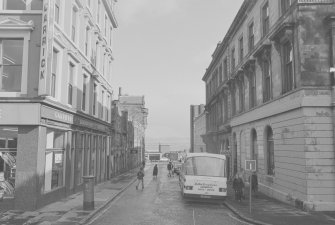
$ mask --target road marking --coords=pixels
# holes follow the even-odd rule
[[[227,214],[231,217],[231,218],[240,222],[244,224],[251,225],[251,224],[241,220],[235,217],[230,213]]]
[[[195,225],[195,213],[193,208],[193,225]]]

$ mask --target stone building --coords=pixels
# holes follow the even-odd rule
[[[206,152],[206,146],[202,139],[202,134],[203,136],[206,132],[206,120],[205,109],[205,105],[201,104],[202,105],[191,105],[190,108],[190,142],[191,146],[190,148],[190,152]]]
[[[0,208],[4,205],[18,209],[34,209],[78,191],[82,189],[83,181],[82,176],[94,175],[98,183],[110,178],[111,151],[111,109],[112,93],[111,78],[113,57],[113,34],[118,25],[114,14],[115,0],[32,0],[28,1],[16,0],[0,0],[0,73],[0,194],[4,199],[0,204]]]
[[[134,146],[128,152],[128,157],[130,161],[131,166],[134,167],[141,164],[145,159],[145,130],[147,126],[147,122],[148,110],[145,106],[144,96],[140,96],[122,95],[121,88],[119,88],[119,93],[118,100],[115,100],[114,103],[118,108],[119,112],[126,111],[128,116],[128,120],[132,123],[133,128],[133,132],[132,137],[134,139],[129,140],[131,145]]]
[[[208,151],[227,155],[228,177],[240,171],[245,174],[245,159],[256,160],[260,191],[270,196],[306,209],[319,210],[335,210],[335,173],[334,128],[334,74],[329,71],[334,66],[335,44],[335,6],[333,0],[282,0],[278,1],[262,0],[247,0],[243,3],[223,40],[218,44],[212,56],[212,60],[203,77],[206,87],[207,132],[204,138]]]

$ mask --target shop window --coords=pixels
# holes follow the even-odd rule
[[[0,92],[21,92],[22,73],[23,55],[23,39],[0,39],[0,52],[1,56],[0,69],[1,73],[0,84]]]
[[[15,189],[15,181],[16,167],[17,145],[18,131],[17,127],[0,127],[0,196],[5,197],[14,197]]]
[[[47,133],[46,147],[45,166],[45,176],[44,191],[47,192],[52,190],[56,188],[62,187],[64,183],[64,161],[65,139],[65,132],[60,130],[52,129],[47,128]]]

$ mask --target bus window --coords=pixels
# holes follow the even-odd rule
[[[225,164],[225,160],[217,158],[209,157],[194,157],[187,159],[187,160],[184,165],[185,165],[185,175],[206,176],[221,177],[225,177],[226,171]]]

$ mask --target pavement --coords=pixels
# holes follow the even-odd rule
[[[244,191],[245,193],[245,199],[239,202],[234,199],[234,192],[230,183],[228,186],[228,196],[224,204],[233,211],[237,216],[246,221],[253,224],[268,225],[270,224],[275,225],[301,225],[299,224],[308,225],[335,225],[335,212],[306,212],[267,196],[259,192],[252,194],[251,214],[250,212],[249,199],[249,187],[247,184]]]
[[[107,207],[110,202],[111,202],[129,186],[136,180],[136,175],[139,169],[135,169],[118,176],[108,181],[99,184],[94,187],[94,202],[95,206],[94,210],[88,211],[83,210],[83,192],[79,192],[61,200],[48,205],[35,211],[27,211],[11,210],[0,213],[0,225],[73,225],[86,224]],[[147,166],[145,170],[150,169]]]
[[[136,181],[136,174],[139,169],[135,169],[118,176],[110,180],[95,186],[94,191],[95,209],[90,211],[83,210],[83,193],[81,192],[72,195],[66,198],[48,205],[35,211],[25,211],[11,210],[0,213],[0,225],[74,225],[87,224],[93,220],[108,207],[111,202],[132,184]],[[335,212],[305,212],[286,204],[259,193],[252,195],[252,210],[250,214],[249,209],[249,189],[245,187],[245,194],[246,198],[240,202],[234,200],[233,190],[229,184],[228,192],[228,196],[224,204],[233,211],[239,218],[252,224],[269,225],[269,224],[278,225],[297,225],[301,224],[308,225],[335,225]],[[151,165],[145,167],[146,174],[151,174]]]

